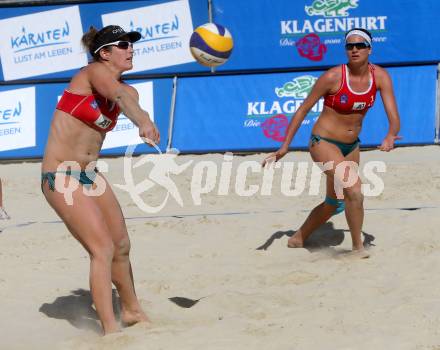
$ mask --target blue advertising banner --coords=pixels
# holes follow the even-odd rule
[[[76,5],[40,6],[1,8],[0,15],[0,55],[1,61],[0,80],[6,81],[42,78],[46,79],[71,77],[78,69],[86,65],[90,57],[81,45],[80,40],[84,32],[88,31],[91,25],[99,29],[110,24],[120,25],[127,31],[135,30],[141,32],[142,38],[134,44],[133,68],[128,74],[151,73],[164,73],[209,71],[209,69],[196,63],[189,50],[189,40],[194,28],[208,21],[207,1],[195,0],[177,0],[171,1],[133,0],[135,1],[105,2]]]
[[[184,152],[276,150],[283,141],[290,118],[304,101],[321,72],[272,74],[186,78],[179,79],[172,146]],[[434,143],[435,119],[436,66],[418,66],[414,67],[389,68],[388,70],[394,82],[394,87],[402,124],[401,133],[403,137],[402,144],[430,144]],[[379,94],[375,104],[367,114],[361,135],[362,144],[371,146],[380,144],[388,129],[388,121]],[[291,145],[292,148],[306,148],[314,124],[323,108],[323,98],[312,109],[303,122]]]
[[[213,18],[215,22],[225,26],[229,29],[234,39],[234,49],[228,62],[217,70],[264,69],[278,68],[331,66],[339,64],[344,54],[344,33],[353,27],[363,27],[373,34],[373,47],[371,61],[379,64],[392,63],[440,62],[440,31],[432,29],[438,27],[438,15],[440,11],[440,1],[436,0],[415,1],[411,0],[389,0],[385,1],[367,0],[304,0],[300,1],[284,0],[257,0],[253,1],[213,0]],[[425,43],[430,43],[428,48]]]
[[[4,86],[0,86],[0,159],[41,157],[43,155],[49,131],[50,123],[57,101],[57,96],[62,94],[65,84],[49,84],[42,86],[24,85]]]
[[[67,84],[40,84],[36,86],[28,85],[0,86],[0,159],[27,158],[38,158],[43,156],[50,128],[50,125],[57,102]],[[138,89],[140,106],[148,111],[158,127],[161,135],[160,150],[165,151],[167,143],[172,90],[172,79],[158,79],[153,81],[138,80],[126,82]],[[102,149],[101,155],[121,155],[125,153],[127,145],[134,142],[141,144],[135,148],[136,153],[158,153],[155,149],[144,144],[138,135],[138,128],[126,117],[122,115],[118,118],[118,122],[113,130],[107,133]]]

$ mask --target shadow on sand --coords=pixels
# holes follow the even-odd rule
[[[70,295],[58,297],[51,303],[45,303],[40,306],[39,311],[51,318],[66,320],[73,326],[79,329],[85,329],[93,331],[101,335],[102,331],[97,314],[94,308],[92,307],[93,303],[90,291],[82,289],[78,289],[73,291],[72,291]],[[115,289],[112,290],[113,309],[115,310],[116,318],[120,320],[119,298]]]
[[[334,247],[340,245],[344,240],[346,232],[349,234],[349,230],[335,229],[332,222],[327,222],[312,233],[304,244],[304,248],[311,252],[319,250],[323,248]],[[257,250],[267,250],[272,245],[275,240],[280,239],[286,236],[289,238],[297,231],[290,230],[288,231],[278,231],[272,234],[266,242],[260,246],[255,249]],[[364,239],[363,243],[366,248],[375,245],[371,242],[375,240],[374,236],[362,231]]]

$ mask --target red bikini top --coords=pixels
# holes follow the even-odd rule
[[[116,124],[118,116],[120,112],[119,106],[114,102],[110,101],[98,94],[88,95],[80,95],[72,93],[67,90],[65,90],[61,98],[56,107],[56,108],[69,114],[83,122],[96,130],[107,132],[113,129]]]
[[[358,93],[353,91],[350,87],[348,69],[346,65],[342,65],[342,81],[339,90],[334,94],[327,94],[324,98],[324,105],[333,109],[337,112],[343,114],[349,114],[357,112],[367,111],[374,103],[377,89],[375,81],[374,70],[374,66],[370,64],[369,66],[370,76],[370,85],[366,91]]]

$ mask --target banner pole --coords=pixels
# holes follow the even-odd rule
[[[171,101],[170,112],[169,120],[168,137],[168,141],[166,149],[166,153],[167,152],[171,149],[172,145],[172,139],[174,122],[175,106],[176,101],[177,85],[177,77],[176,75],[173,79],[173,88]]]
[[[209,22],[211,23],[213,22],[212,9],[212,0],[208,0],[208,14]]]
[[[208,14],[209,22],[212,23],[213,23],[212,6],[212,0],[208,0]],[[211,67],[211,73],[215,73],[215,67]]]
[[[437,66],[437,71],[436,92],[436,113],[435,138],[434,143],[438,144],[440,135],[439,136],[440,130],[440,62]]]

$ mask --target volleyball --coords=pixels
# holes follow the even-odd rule
[[[197,27],[191,36],[190,41],[190,50],[192,55],[196,60],[199,63],[205,66],[214,67],[224,64],[229,58],[233,48],[233,39],[228,29],[218,24],[212,23],[207,23],[198,27]]]

